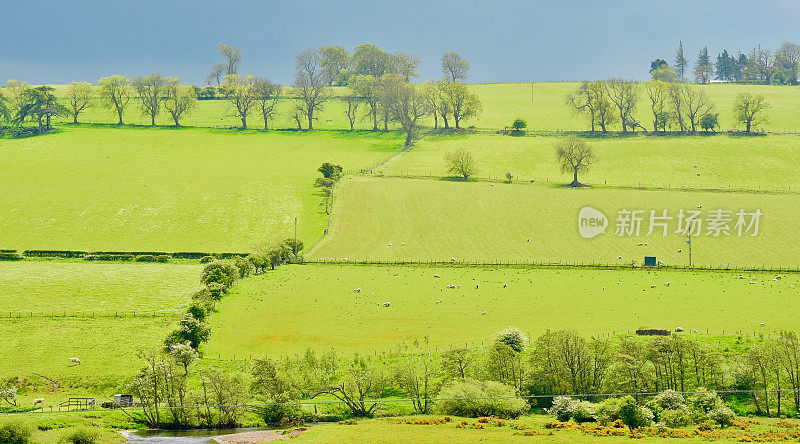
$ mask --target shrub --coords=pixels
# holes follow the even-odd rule
[[[568,396],[558,396],[553,399],[551,408],[546,409],[547,413],[553,416],[558,420],[562,422],[568,421],[572,416],[573,405],[577,402]]]
[[[315,181],[315,187],[326,188],[330,188],[334,185],[335,181],[334,179],[330,178],[326,178],[322,177],[324,178],[317,178]]]
[[[637,405],[633,397],[629,396],[626,396],[620,400],[619,415],[623,423],[632,431],[632,430],[648,426],[652,424],[653,414],[648,408]]]
[[[587,401],[576,401],[572,403],[571,411],[571,415],[574,421],[578,423],[589,422],[595,420],[594,413],[594,408],[593,404]]]
[[[513,174],[509,171],[507,171],[506,174],[506,180],[509,184],[510,183],[513,181]]]
[[[223,284],[212,282],[207,285],[207,293],[209,297],[213,300],[217,301],[221,300],[225,293],[227,288]]]
[[[341,176],[343,169],[341,165],[335,165],[328,162],[324,162],[317,170],[322,174],[324,178],[337,179]]]
[[[510,348],[519,353],[523,351],[528,338],[520,329],[511,326],[497,334],[495,341],[509,346]]]
[[[187,309],[187,313],[191,315],[196,319],[200,321],[204,321],[207,316],[209,312],[209,307],[201,301],[196,300],[191,303]]]
[[[231,287],[236,280],[239,272],[231,263],[215,261],[205,266],[201,275],[201,282],[207,286],[212,283],[216,283],[221,284],[225,287]]]
[[[723,405],[719,405],[708,412],[708,418],[718,423],[721,427],[725,427],[731,424],[735,417],[735,413],[729,408]]]
[[[0,443],[17,444],[26,444],[30,442],[31,431],[26,425],[18,421],[11,421],[1,424],[0,425]]]
[[[599,423],[603,425],[611,424],[613,422],[621,419],[620,415],[621,399],[617,398],[610,398],[599,402],[595,408],[595,416]]]
[[[665,410],[658,415],[660,421],[664,423],[667,427],[676,428],[683,427],[688,425],[691,423],[691,419],[689,415],[687,410],[683,409],[675,409],[671,410]]]
[[[200,260],[201,263],[210,263],[214,261],[216,259],[212,256],[206,255],[207,256],[203,256]]]
[[[171,256],[167,255],[159,255],[157,256],[156,257],[156,261],[160,263],[166,263],[170,261],[171,260]]]
[[[135,257],[134,261],[137,262],[154,262],[156,261],[156,257],[152,255],[139,255]]]
[[[245,257],[240,256],[236,256],[233,260],[233,264],[238,270],[240,279],[246,277],[250,274],[251,265]]]
[[[516,132],[520,132],[527,128],[527,124],[526,120],[518,117],[514,121],[511,126],[512,130]]]
[[[99,437],[99,433],[94,428],[80,427],[64,435],[62,439],[64,441],[71,444],[93,444],[97,442]]]
[[[197,319],[191,314],[188,313],[181,319],[179,327],[170,334],[164,342],[167,346],[189,342],[194,349],[197,349],[201,343],[206,342],[210,336],[211,328],[208,324],[203,321]]]
[[[495,381],[480,381],[468,379],[453,382],[441,389],[439,397],[445,399],[438,404],[444,414],[470,417],[495,416],[503,418],[516,417],[529,408],[528,402],[518,397],[514,388]]]
[[[718,406],[723,405],[721,398],[714,392],[701,387],[696,390],[688,399],[692,409],[704,414],[706,414]]]
[[[2,252],[4,253],[0,253],[0,261],[18,261],[24,259],[24,258],[21,254],[12,252]]]
[[[707,113],[702,116],[700,120],[700,124],[701,128],[705,131],[715,130],[719,125],[719,113]]]

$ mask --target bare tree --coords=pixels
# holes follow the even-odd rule
[[[151,125],[154,126],[156,117],[160,111],[167,83],[167,79],[162,75],[157,72],[147,76],[139,76],[134,78],[131,83],[140,99],[140,106],[143,114],[151,117]]]
[[[26,82],[11,79],[6,82],[4,89],[7,94],[6,98],[9,103],[9,114],[12,116],[16,114],[25,103],[25,99],[24,92],[32,87]]]
[[[649,99],[653,116],[653,127],[655,132],[659,131],[660,124],[665,124],[665,107],[668,96],[668,85],[666,82],[659,80],[654,80],[645,84],[645,89]]]
[[[686,116],[689,121],[692,132],[696,132],[698,126],[703,115],[707,114],[713,109],[714,105],[708,98],[704,91],[684,84],[684,97],[686,108]]]
[[[635,129],[637,123],[633,117],[633,112],[637,106],[638,100],[637,82],[630,80],[626,80],[619,78],[612,78],[606,82],[609,98],[616,107],[618,112],[623,133],[627,133],[627,128]]]
[[[239,68],[243,59],[243,58],[238,48],[221,43],[218,43],[218,52],[224,58],[225,70],[226,75],[233,75],[238,74]]]
[[[300,102],[300,109],[307,119],[308,123],[308,129],[313,131],[314,112],[322,110],[323,103],[328,100],[326,78],[321,66],[322,55],[319,49],[310,49],[297,54],[295,63],[296,73],[294,85],[296,88],[297,97]]]
[[[567,173],[573,173],[573,180],[569,187],[581,187],[582,185],[578,180],[578,173],[587,171],[592,164],[597,160],[590,146],[584,140],[572,135],[559,142],[556,146],[556,155],[561,167],[562,172]]]
[[[256,79],[256,80],[253,86],[253,94],[261,112],[264,123],[264,129],[269,130],[268,121],[273,118],[276,112],[275,108],[279,99],[282,88],[279,84],[272,82],[265,78]]]
[[[473,153],[465,148],[460,148],[455,150],[445,152],[444,157],[448,172],[459,175],[461,177],[466,181],[477,172],[477,166]]]
[[[673,117],[682,133],[686,131],[685,112],[685,90],[681,84],[668,84],[668,97],[673,113]]]
[[[130,82],[127,77],[119,75],[113,75],[113,76],[102,78],[98,82],[100,90],[101,96],[105,98],[104,106],[109,107],[113,107],[118,115],[118,125],[123,125],[123,116],[126,108],[130,100],[130,92],[131,94]]]
[[[771,106],[761,94],[753,95],[748,92],[746,93],[741,93],[737,95],[733,105],[734,117],[737,122],[744,124],[746,128],[746,132],[750,133],[752,125],[757,125],[766,121],[765,111]]]
[[[397,52],[391,55],[392,71],[404,77],[405,81],[409,81],[411,77],[418,77],[420,74],[418,70],[420,59],[412,54],[401,52]]]
[[[94,88],[89,82],[72,82],[68,85],[66,94],[67,102],[67,108],[69,113],[73,118],[73,124],[78,124],[78,117],[81,112],[92,106],[92,97],[94,93]]]
[[[469,62],[458,54],[454,52],[447,52],[442,55],[442,71],[453,83],[464,80],[468,77],[468,72],[471,68]]]
[[[350,85],[356,96],[357,96],[366,102],[369,107],[368,114],[372,117],[373,125],[373,131],[378,131],[377,121],[379,97],[379,85],[377,80],[375,77],[368,75],[355,75],[350,80]]]
[[[176,127],[180,126],[179,120],[191,110],[195,108],[197,104],[197,97],[193,88],[187,85],[182,85],[180,77],[170,77],[166,79],[166,84],[164,96],[164,106],[170,114]]]
[[[207,75],[205,80],[207,85],[212,85],[215,81],[216,86],[220,86],[224,78],[226,68],[225,64],[221,63],[217,63],[212,66],[210,71]]]
[[[254,90],[257,79],[253,75],[243,76],[233,74],[226,76],[225,82],[219,89],[223,96],[229,103],[242,123],[241,129],[247,129],[247,118],[255,105],[256,101]]]
[[[616,122],[616,116],[613,111],[613,106],[611,102],[608,98],[606,83],[602,81],[594,81],[592,82],[584,81],[575,92],[567,95],[566,100],[566,104],[572,107],[574,114],[586,114],[590,121],[592,132],[596,131],[596,127],[599,126],[602,132],[606,132],[609,126]]]
[[[346,113],[350,126],[351,132],[354,128],[354,124],[356,120],[357,116],[358,109],[361,101],[359,97],[353,94],[344,96],[342,100],[346,103],[347,107],[346,109]]]

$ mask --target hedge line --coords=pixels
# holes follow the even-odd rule
[[[221,253],[195,252],[174,252],[174,253],[154,251],[101,251],[91,252],[76,250],[25,250],[22,256],[33,257],[81,258],[88,255],[92,256],[105,257],[99,260],[129,260],[127,259],[119,259],[116,257],[126,257],[130,256],[132,259],[138,256],[151,256],[155,257],[164,256],[168,256],[175,259],[201,259],[206,256],[211,256],[220,259],[231,259],[235,257],[245,257],[249,253],[233,253],[229,252]],[[2,252],[16,252],[16,250],[0,250]],[[104,259],[108,256],[115,256],[111,259]]]
[[[18,253],[12,252],[0,252],[0,261],[15,261],[22,260],[23,256]]]

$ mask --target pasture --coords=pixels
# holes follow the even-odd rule
[[[700,192],[665,190],[634,190],[609,188],[575,189],[543,185],[445,181],[433,179],[372,178],[355,176],[344,178],[336,188],[330,231],[306,256],[313,259],[386,260],[483,261],[516,261],[616,264],[641,263],[644,256],[656,256],[667,265],[685,266],[689,261],[685,235],[678,233],[678,210],[693,210],[702,204],[703,218],[709,218],[709,211],[720,209],[737,212],[741,209],[751,212],[760,209],[763,214],[757,236],[732,231],[738,218],[732,216],[730,235],[707,235],[707,225],[702,226],[702,236],[693,237],[693,265],[753,267],[767,266],[797,268],[800,264],[792,246],[800,242],[800,212],[795,204],[798,195],[782,194]],[[609,219],[605,234],[585,240],[578,231],[578,211],[587,206],[600,210]],[[644,210],[639,234],[616,236],[618,210]],[[664,209],[671,218],[666,231],[657,225],[649,236],[650,210],[661,216]]]
[[[6,183],[13,185],[0,194],[0,242],[1,248],[124,251],[248,251],[259,243],[294,234],[294,218],[298,217],[298,237],[309,242],[322,235],[328,217],[320,205],[323,193],[313,187],[319,165],[326,161],[340,164],[347,170],[372,167],[397,152],[403,143],[395,133],[375,134],[332,132],[306,133],[284,132],[261,133],[224,130],[66,127],[62,132],[39,137],[0,141],[0,174]]]
[[[533,336],[548,330],[573,329],[585,335],[626,334],[641,327],[695,329],[712,334],[733,334],[774,333],[782,329],[800,329],[800,323],[792,310],[800,297],[800,275],[791,274],[776,282],[770,273],[747,274],[746,279],[738,279],[738,273],[627,270],[543,269],[497,267],[338,265],[317,265],[287,265],[265,274],[242,281],[221,302],[211,320],[214,329],[210,342],[202,348],[209,358],[240,359],[250,356],[299,354],[308,348],[324,350],[334,346],[339,353],[390,351],[400,342],[429,337],[432,345],[440,348],[468,344],[475,346],[490,341],[495,333],[510,325],[518,326]],[[748,284],[751,275],[757,278],[757,284]]]
[[[585,118],[574,116],[570,108],[565,105],[565,97],[579,86],[579,82],[521,82],[510,83],[470,84],[470,88],[482,102],[482,113],[475,119],[465,122],[465,126],[471,125],[481,129],[501,129],[510,125],[516,117],[527,119],[529,131],[561,131],[588,130],[589,126]],[[800,132],[800,118],[794,110],[800,99],[800,88],[790,86],[721,84],[695,85],[705,91],[716,106],[714,112],[720,113],[720,123],[723,130],[737,129],[731,110],[735,95],[741,92],[762,93],[773,108],[769,111],[769,121],[762,126],[765,130],[773,132]],[[220,100],[203,100],[181,123],[185,126],[220,127],[227,128],[241,125],[240,121],[231,113],[227,102]],[[331,87],[329,93],[331,98],[325,103],[315,126],[320,129],[349,129],[346,114],[346,105],[336,98],[348,93],[349,89],[342,87]],[[293,116],[294,102],[292,88],[288,87],[284,89],[284,99],[278,103],[278,114],[270,126],[276,128],[297,128]],[[113,124],[118,123],[115,112],[102,106],[101,98],[96,97],[95,106],[85,111],[82,122]],[[639,104],[633,116],[649,129],[652,125],[652,118],[646,93],[641,89]],[[126,123],[148,125],[150,118],[141,114],[135,97],[130,103],[124,117]],[[359,113],[363,116],[356,124],[356,129],[372,129],[371,121],[366,117],[367,109],[363,104]],[[248,122],[248,126],[255,129],[263,128],[263,120],[255,111]],[[168,113],[162,112],[155,122],[160,125],[174,125]],[[57,86],[57,94],[63,96],[65,92],[65,86]],[[424,124],[433,126],[433,118],[427,118]],[[71,118],[62,118],[66,122],[71,122]]]
[[[645,136],[598,138],[587,138],[598,159],[588,172],[581,174],[579,178],[584,184],[684,189],[761,190],[800,191],[800,176],[794,171],[800,163],[800,138],[793,136],[776,136],[747,137],[717,135],[713,136]],[[442,136],[431,135],[419,141],[414,148],[392,159],[381,171],[388,175],[448,176],[443,153],[458,148],[465,147],[474,154],[479,178],[485,179],[489,176],[495,180],[505,180],[505,173],[510,171],[517,181],[528,182],[532,179],[538,182],[563,184],[571,182],[571,174],[561,174],[555,155],[555,147],[561,137],[516,137],[481,134]]]
[[[0,378],[18,377],[49,390],[51,384],[45,378],[57,381],[62,388],[78,387],[93,388],[117,387],[126,381],[139,367],[137,351],[157,346],[175,325],[190,298],[189,292],[198,286],[201,267],[197,265],[151,264],[107,264],[58,261],[26,261],[13,263],[0,262],[0,335],[3,339],[0,343]],[[81,358],[82,365],[70,365],[68,360],[71,356]],[[120,317],[113,316],[118,310]]]

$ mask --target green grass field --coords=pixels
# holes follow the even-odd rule
[[[665,328],[683,327],[713,334],[760,331],[765,334],[783,329],[800,329],[800,323],[792,310],[800,297],[800,277],[794,273],[777,282],[771,280],[775,275],[756,274],[759,284],[749,284],[749,279],[738,279],[738,273],[623,270],[535,269],[496,267],[421,266],[289,265],[241,282],[218,306],[219,311],[210,318],[214,329],[211,340],[203,349],[210,358],[238,359],[264,354],[279,355],[301,353],[307,348],[324,350],[332,346],[340,353],[390,351],[401,341],[429,337],[433,346],[444,347],[467,343],[479,345],[510,324],[536,335],[548,330],[573,329],[587,335],[598,335],[628,333],[640,327]],[[453,283],[459,288],[446,288]]]
[[[12,263],[0,262],[0,335],[3,339],[0,343],[0,378],[18,377],[47,388],[49,384],[43,377],[58,381],[62,388],[78,387],[89,389],[119,386],[139,368],[137,351],[157,346],[176,324],[181,312],[189,302],[189,292],[199,284],[200,266],[165,264],[102,264],[60,261],[25,261]],[[71,366],[68,360],[72,357],[80,358],[83,365]],[[120,317],[113,317],[115,311],[120,311]],[[151,316],[152,311],[162,311]]]
[[[579,87],[577,82],[525,82],[516,83],[473,84],[469,86],[482,101],[482,112],[478,118],[466,122],[466,126],[473,125],[478,128],[489,129],[501,129],[510,125],[516,117],[526,118],[530,131],[588,130],[586,118],[574,116],[565,103],[565,96]],[[796,105],[800,100],[800,88],[793,86],[711,84],[695,86],[704,90],[715,104],[715,111],[720,114],[721,129],[726,130],[738,128],[732,118],[732,105],[736,95],[741,92],[763,94],[772,107],[769,113],[769,121],[763,125],[764,129],[774,132],[800,132],[800,116],[795,111]],[[198,101],[198,107],[190,113],[182,123],[185,126],[230,127],[241,125],[240,121],[232,115],[226,102],[221,100]],[[333,98],[325,104],[315,125],[321,129],[344,129],[349,127],[342,102]],[[277,128],[297,128],[292,116],[294,104],[291,98],[291,88],[286,88],[283,94],[287,97],[278,104],[278,116],[269,124]],[[81,121],[92,123],[117,123],[117,117],[113,110],[102,107],[99,97],[94,107],[86,111]],[[640,90],[640,101],[634,116],[648,128],[653,126],[646,92]],[[130,103],[124,119],[126,123],[149,124],[149,117],[143,116],[134,99]],[[253,128],[264,128],[262,120],[255,111],[247,124]],[[173,122],[166,111],[157,117],[158,125],[172,125]],[[369,119],[365,118],[357,123],[357,129],[372,129]],[[330,94],[335,97],[347,94],[347,88],[331,88]],[[64,86],[57,86],[57,94],[64,95]],[[433,125],[433,119],[427,119],[426,124]]]
[[[588,172],[580,176],[581,182],[592,185],[608,185],[703,189],[791,190],[797,192],[800,188],[800,177],[793,171],[800,162],[800,138],[793,136],[740,137],[724,135],[711,136],[678,136],[587,138],[598,159]],[[498,135],[475,134],[458,136],[429,136],[418,142],[414,148],[396,157],[381,170],[386,174],[395,175],[402,174],[440,176],[448,175],[443,153],[458,148],[467,148],[474,154],[479,178],[505,179],[506,172],[511,172],[516,181],[529,182],[570,183],[571,175],[561,173],[555,155],[555,146],[562,139],[558,137],[514,137]]]
[[[288,236],[294,232],[294,218],[298,217],[298,237],[309,243],[322,234],[328,217],[320,205],[322,192],[312,186],[319,166],[324,160],[340,164],[347,170],[370,167],[388,158],[400,148],[402,141],[394,132],[380,135],[338,132],[303,133],[283,132],[264,133],[201,129],[171,130],[167,129],[66,127],[63,132],[40,137],[0,141],[0,175],[9,186],[0,195],[0,244],[2,248],[161,251],[246,251],[277,236]]]
[[[707,226],[703,225],[703,235],[694,238],[694,265],[799,267],[798,257],[792,246],[800,243],[800,214],[795,204],[797,195],[777,194],[627,190],[610,188],[572,189],[542,185],[444,181],[432,179],[412,179],[347,177],[337,187],[330,232],[306,256],[316,259],[383,260],[419,260],[518,261],[620,264],[641,263],[644,256],[656,256],[667,265],[680,266],[688,265],[688,251],[684,235],[675,233],[678,227],[677,214],[680,209],[691,210],[702,204],[705,219],[710,218],[709,211],[720,209],[732,211],[731,235],[707,236]],[[578,230],[578,212],[588,206],[601,210],[609,220],[605,233],[591,239],[581,237]],[[618,210],[644,210],[639,235],[615,235]],[[736,221],[735,212],[762,210],[758,236],[754,237],[734,231]],[[673,219],[669,222],[667,236],[658,226],[648,237],[651,209],[660,215],[664,208]]]

